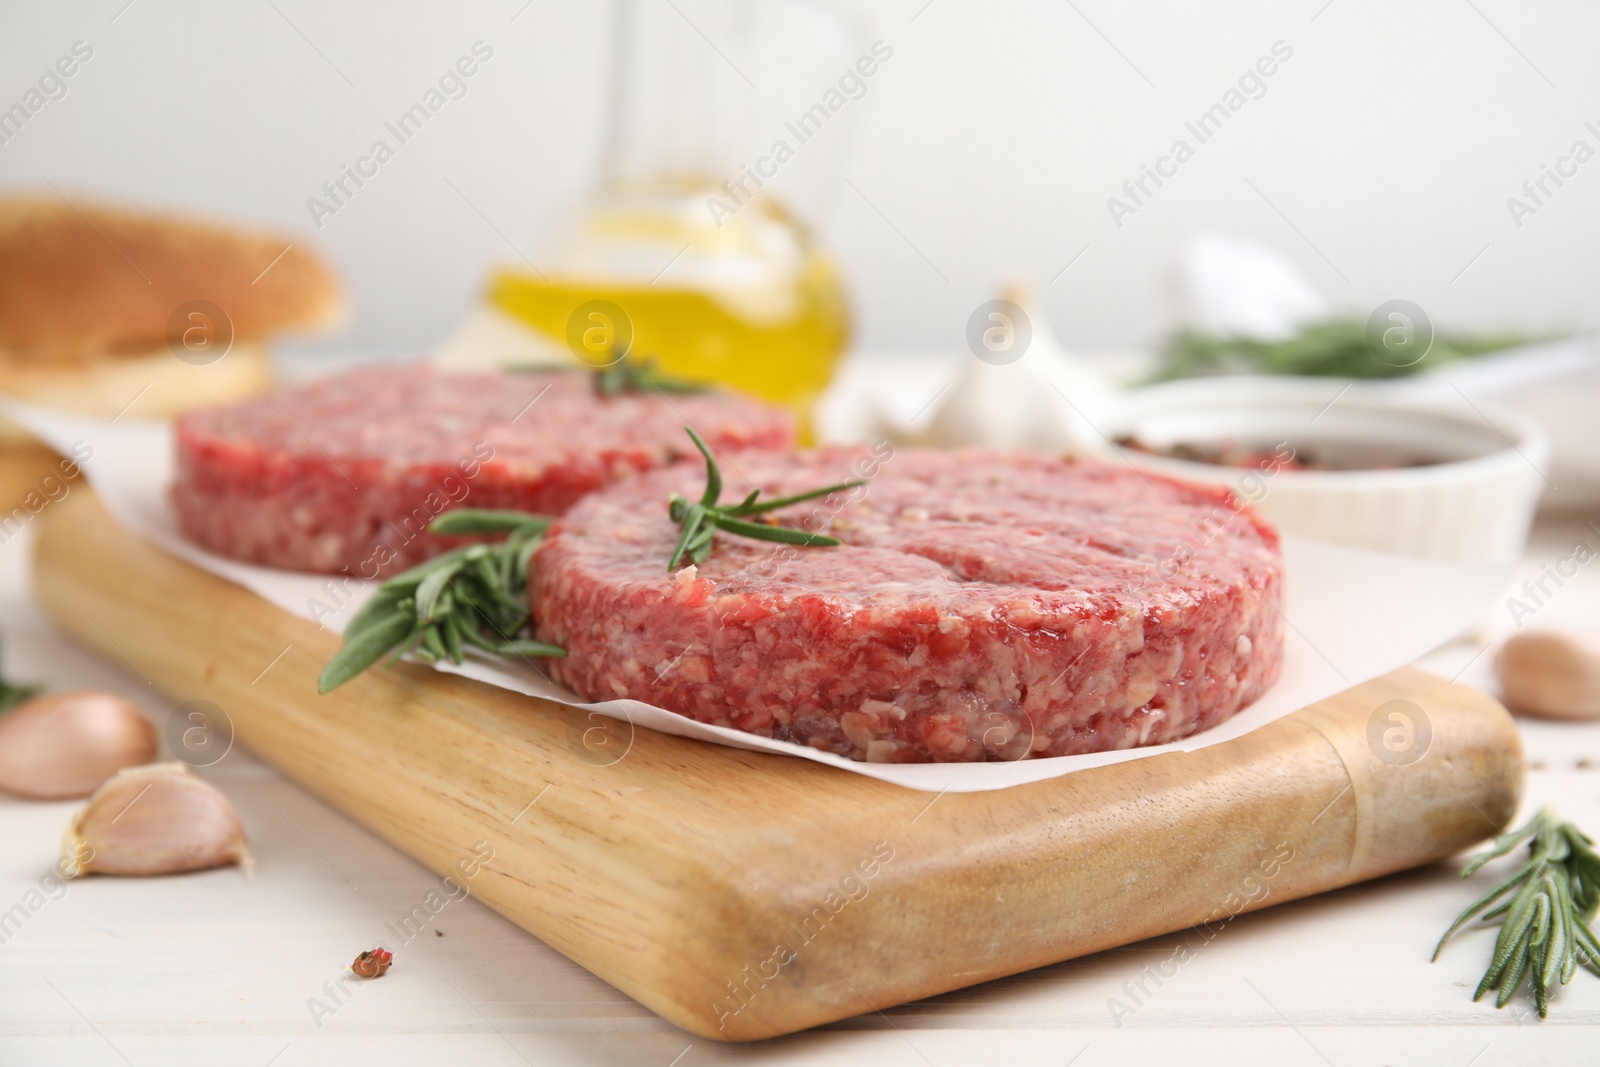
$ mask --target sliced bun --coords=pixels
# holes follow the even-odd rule
[[[178,360],[164,347],[153,352],[100,358],[71,364],[0,358],[0,393],[38,406],[95,419],[127,421],[165,418],[191,408],[219,405],[254,395],[271,384],[270,361],[264,345],[236,343],[223,359],[200,367]],[[0,416],[0,446],[32,442],[31,435],[10,420]]]
[[[339,290],[328,269],[294,237],[241,230],[192,220],[104,207],[73,197],[48,196],[0,198],[0,346],[9,360],[85,361],[122,353],[140,354],[168,346],[178,309],[194,301],[206,301],[225,311],[235,342],[254,342],[276,331],[324,324],[339,312]]]
[[[95,419],[127,421],[168,417],[188,408],[221,404],[251,396],[271,383],[270,366],[266,349],[260,344],[237,344],[220,361],[200,367],[176,359],[165,348],[151,353],[98,358],[81,363],[45,363],[0,357],[0,392],[25,402]],[[62,487],[78,478],[77,468],[9,419],[0,415],[0,548],[17,532],[18,507],[31,514],[68,491]]]

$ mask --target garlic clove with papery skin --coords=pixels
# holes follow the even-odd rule
[[[113,694],[91,691],[74,691],[33,698],[0,716],[0,790],[29,799],[68,799],[88,796],[118,770],[152,761],[158,748],[154,728],[135,705]]]
[[[106,782],[77,814],[61,839],[61,871],[68,878],[90,873],[122,875],[152,875],[183,872],[249,862],[243,829],[233,805],[222,792],[177,761],[125,769]]]
[[[1495,658],[1495,669],[1500,681],[1502,698],[1509,708],[1517,714],[1562,720],[1600,720],[1600,636],[1561,630],[1535,630],[1514,635],[1502,645]]]

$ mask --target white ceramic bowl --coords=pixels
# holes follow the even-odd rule
[[[1456,403],[1410,400],[1374,386],[1329,379],[1273,377],[1220,377],[1165,383],[1128,392],[1111,437],[1131,436],[1149,448],[1232,442],[1271,453],[1284,441],[1298,454],[1395,462],[1394,456],[1437,459],[1428,465],[1362,470],[1277,470],[1272,473],[1184,460],[1131,449],[1120,450],[1135,465],[1188,479],[1229,485],[1282,531],[1383,552],[1468,562],[1503,562],[1519,560],[1542,488],[1550,445],[1537,423],[1513,410],[1462,398]]]

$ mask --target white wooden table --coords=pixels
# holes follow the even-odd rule
[[[427,933],[401,948],[394,970],[336,1003],[326,990],[359,950],[391,935],[385,928],[438,889],[440,880],[238,749],[203,773],[234,798],[257,860],[253,877],[229,870],[147,880],[92,878],[35,897],[75,804],[0,800],[0,912],[22,903],[27,919],[0,932],[0,1064],[455,1064],[559,1063],[661,1067],[750,1062],[955,1067],[981,1062],[1089,1066],[1148,1063],[1417,1064],[1482,1067],[1550,1061],[1596,1062],[1600,978],[1581,972],[1557,997],[1551,1019],[1541,1022],[1521,999],[1505,1011],[1469,1001],[1491,944],[1485,933],[1462,936],[1436,965],[1427,960],[1438,933],[1484,886],[1459,882],[1451,865],[1436,866],[1240,918],[1202,947],[1197,934],[1174,935],[757,1046],[721,1046],[692,1037],[662,1021],[470,898],[445,905]],[[0,620],[7,633],[6,665],[12,676],[67,687],[106,687],[138,700],[161,728],[173,706],[137,679],[76,649],[54,633],[26,593],[30,544],[25,536],[0,546]],[[1528,810],[1547,802],[1590,830],[1600,829],[1600,726],[1525,725],[1531,764]],[[1600,565],[1569,581],[1533,622],[1600,628]],[[1579,537],[1600,546],[1600,535],[1577,519],[1542,521],[1528,550],[1525,572],[1567,553]],[[1487,687],[1491,677],[1482,644],[1464,641],[1429,656],[1423,666]],[[1115,1025],[1110,998],[1129,1004],[1145,969],[1168,959],[1186,937],[1196,954]],[[1482,628],[1488,641],[1512,629],[1503,609]]]

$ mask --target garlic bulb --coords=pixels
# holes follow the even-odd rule
[[[993,362],[974,354],[962,358],[958,379],[946,389],[925,431],[913,436],[912,443],[942,447],[976,447],[1031,450],[1078,455],[1100,453],[1111,448],[1099,429],[1112,423],[1116,392],[1098,369],[1069,354],[1055,337],[1041,310],[1032,284],[1019,278],[1002,287],[998,299],[1021,311],[1022,322],[1013,323],[990,313],[1020,348],[1015,354],[998,353]],[[1029,340],[1022,346],[1023,330]]]
[[[122,770],[101,787],[75,817],[62,839],[61,869],[68,878],[87,873],[149,875],[181,872],[249,862],[242,825],[232,804],[223,793],[176,761]]]
[[[75,691],[33,698],[0,717],[0,790],[30,799],[62,799],[88,796],[113,774],[126,767],[147,763],[156,756],[157,740],[153,727],[134,705],[110,693]]]

